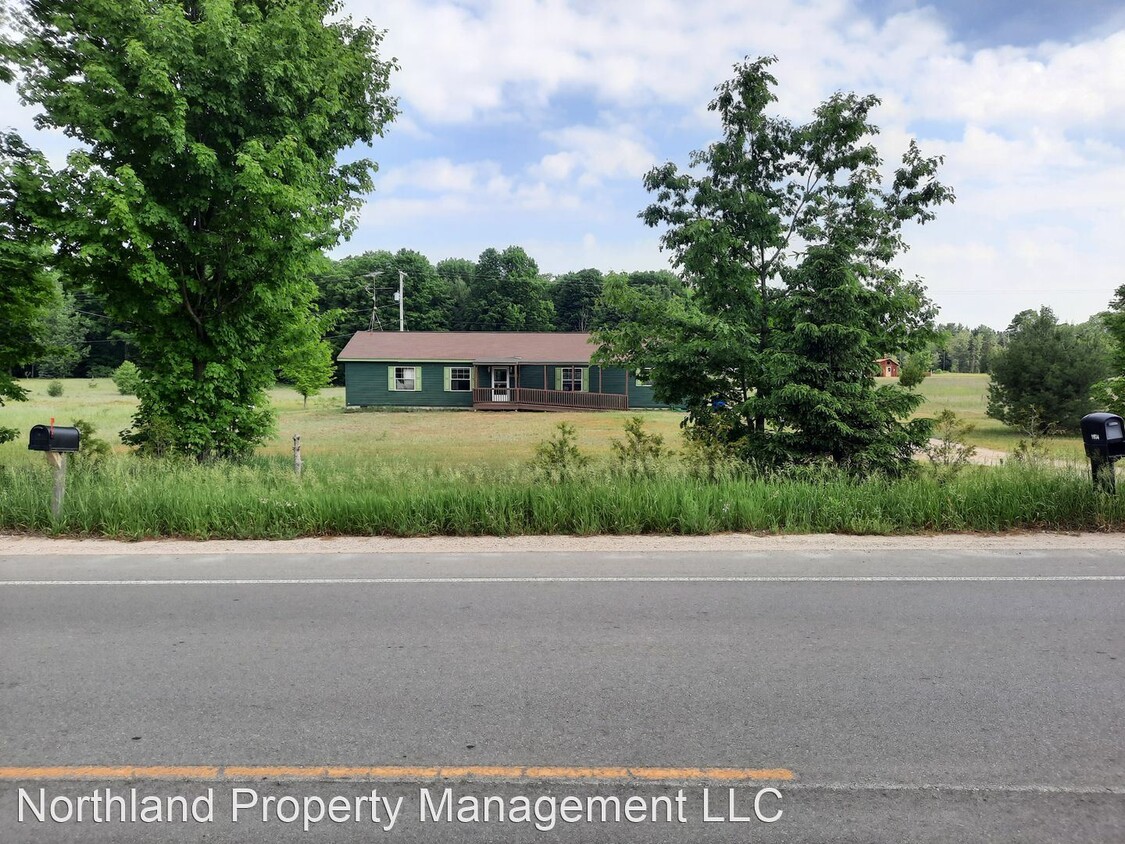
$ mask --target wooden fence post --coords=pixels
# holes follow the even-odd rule
[[[300,477],[302,472],[303,464],[301,454],[301,438],[300,434],[295,434],[293,437],[293,451],[294,469],[297,476]]]

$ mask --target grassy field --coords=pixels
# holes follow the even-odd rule
[[[110,381],[68,381],[60,398],[47,396],[47,381],[26,382],[31,400],[0,408],[0,425],[21,429],[20,440],[0,446],[0,530],[136,538],[155,536],[281,538],[305,535],[433,535],[595,533],[830,532],[870,534],[1023,529],[1118,530],[1125,528],[1125,500],[1094,493],[1083,461],[1066,468],[973,467],[946,483],[927,471],[900,482],[874,478],[860,482],[829,472],[804,471],[765,480],[727,469],[703,480],[690,462],[674,457],[662,463],[654,477],[632,478],[613,470],[610,445],[630,413],[489,413],[465,411],[343,411],[343,391],[337,388],[311,400],[307,409],[292,390],[277,388],[271,397],[279,413],[278,432],[251,461],[241,465],[144,460],[125,453],[116,433],[128,426],[136,399],[119,396]],[[120,454],[99,468],[71,463],[63,516],[53,521],[47,510],[51,480],[43,457],[26,449],[26,430],[53,417],[60,426],[85,418]],[[988,448],[1011,449],[1019,438],[984,417],[985,377],[953,374],[926,380],[924,416],[946,407],[981,425],[975,441]],[[548,483],[529,466],[536,444],[552,435],[561,420],[576,426],[579,446],[594,462],[570,481]],[[648,430],[663,434],[667,445],[679,450],[681,414],[669,411],[643,411]],[[295,478],[289,458],[292,434],[302,434],[305,473]],[[1052,440],[1056,455],[1081,458],[1075,438]]]
[[[333,388],[310,400],[306,410],[295,391],[279,386],[270,396],[279,418],[277,433],[259,452],[266,456],[291,454],[293,434],[301,434],[303,457],[308,463],[330,455],[371,466],[404,467],[502,468],[523,465],[533,456],[535,444],[551,436],[560,420],[577,426],[580,448],[594,456],[609,456],[611,439],[621,437],[623,422],[632,414],[625,412],[585,413],[494,413],[463,411],[343,411],[344,388]],[[0,445],[0,465],[41,464],[43,457],[26,450],[26,433],[33,424],[47,423],[53,415],[59,425],[70,425],[77,417],[93,423],[100,436],[124,451],[117,434],[129,426],[137,399],[120,395],[110,380],[65,379],[62,397],[48,397],[45,379],[20,382],[30,393],[29,402],[9,404],[0,409],[0,426],[19,428],[22,433],[20,441]],[[662,411],[643,411],[649,429],[664,434],[668,445],[678,446],[681,414]]]
[[[977,374],[941,373],[926,378],[918,390],[927,399],[916,414],[920,416],[932,416],[947,407],[977,427],[970,440],[979,447],[1008,452],[1012,451],[1024,435],[986,416],[989,376]],[[1044,438],[1043,443],[1048,454],[1055,458],[1080,462],[1085,459],[1080,436],[1074,435]],[[890,383],[895,379],[878,379]]]
[[[289,454],[293,434],[301,433],[304,457],[308,462],[331,455],[371,465],[468,468],[481,466],[499,468],[523,465],[532,457],[535,444],[550,436],[560,420],[577,427],[580,449],[596,457],[609,457],[611,440],[621,436],[623,422],[632,412],[580,413],[490,413],[463,411],[343,411],[343,388],[333,388],[310,400],[307,410],[294,390],[278,387],[270,397],[279,414],[277,435],[260,451],[264,456]],[[33,424],[46,423],[53,415],[61,426],[80,418],[92,422],[101,437],[120,447],[118,433],[128,427],[137,402],[133,397],[120,396],[110,379],[88,380],[65,379],[63,395],[57,399],[47,395],[47,380],[21,381],[31,394],[29,402],[9,404],[0,409],[0,426],[20,428],[22,440],[0,446],[0,465],[38,464],[43,458],[26,450],[26,433]],[[942,374],[925,379],[919,391],[927,398],[917,415],[930,416],[947,407],[978,426],[971,440],[981,448],[1012,451],[1022,435],[985,416],[988,375]],[[681,414],[670,411],[643,411],[647,429],[664,435],[667,446],[679,447]],[[1080,462],[1084,459],[1079,437],[1051,437],[1045,442],[1051,455]]]

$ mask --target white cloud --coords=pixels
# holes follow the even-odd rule
[[[498,0],[475,3],[455,3],[448,0],[393,0],[376,4],[368,0],[352,0],[348,7],[387,28],[386,52],[398,56],[403,69],[394,81],[401,95],[424,119],[433,122],[464,122],[502,112],[507,106],[542,106],[557,92],[586,91],[601,103],[628,107],[658,103],[695,106],[743,55],[774,52],[806,57],[809,43],[827,38],[852,16],[846,0],[808,4],[785,0],[756,6],[735,0],[701,0],[687,10],[676,0],[651,0],[643,4],[567,2],[560,0]]]
[[[1118,32],[1099,39],[1072,45],[1045,44],[1035,48],[998,47],[979,51],[967,57],[948,55],[933,58],[926,74],[915,81],[915,107],[920,116],[961,119],[988,126],[1054,125],[1072,127],[1098,125],[1125,129],[1125,32]]]
[[[529,211],[557,211],[556,194],[570,193],[570,207],[589,213],[598,230],[536,240],[540,263],[559,272],[581,266],[664,265],[655,245],[657,233],[641,230],[634,208],[609,206],[605,186],[635,182],[658,159],[686,163],[689,148],[669,148],[661,138],[669,127],[705,142],[718,129],[715,117],[705,111],[715,84],[730,76],[731,65],[746,55],[778,54],[778,112],[794,120],[807,120],[814,106],[835,90],[877,93],[884,103],[873,117],[885,130],[876,141],[891,169],[911,138],[919,135],[924,153],[945,155],[941,178],[957,191],[958,203],[939,209],[935,223],[906,233],[914,247],[902,261],[906,270],[923,274],[948,318],[1004,324],[1018,309],[1046,303],[1075,319],[1104,306],[1121,277],[1125,182],[1125,31],[1110,31],[1078,43],[972,49],[956,41],[933,8],[915,8],[879,21],[860,13],[849,0],[827,2],[698,0],[689,10],[672,0],[624,4],[553,0],[504,0],[458,3],[441,0],[396,0],[371,11],[390,30],[387,43],[403,62],[398,91],[425,126],[498,122],[553,146],[522,170],[507,160],[500,167],[513,175],[510,201],[521,201]],[[552,115],[550,105],[581,102],[585,111]]]
[[[660,252],[655,235],[644,236],[643,229],[640,237],[614,238],[609,242],[605,242],[589,233],[577,237],[551,238],[531,238],[521,244],[536,260],[542,272],[559,274],[586,268],[596,268],[604,272],[655,269],[669,269],[667,256]]]
[[[972,49],[957,40],[932,7],[913,8],[880,20],[859,11],[855,0],[649,0],[642,4],[586,0],[346,0],[346,10],[389,30],[382,52],[400,59],[391,83],[404,108],[389,140],[411,139],[395,160],[375,147],[382,170],[353,247],[362,249],[364,232],[393,231],[419,249],[424,238],[438,257],[458,227],[492,227],[491,244],[520,240],[545,268],[558,273],[581,266],[622,269],[665,265],[655,246],[659,232],[645,230],[635,215],[645,200],[639,177],[659,159],[686,164],[690,148],[702,146],[717,130],[716,118],[705,111],[716,84],[731,76],[731,65],[746,55],[777,54],[778,112],[800,122],[832,91],[877,92],[884,104],[873,117],[884,129],[876,142],[892,168],[911,137],[918,136],[925,154],[945,155],[942,178],[957,191],[957,204],[939,209],[936,222],[906,234],[914,248],[903,261],[907,269],[925,275],[947,318],[1003,324],[1021,307],[1052,304],[1060,314],[1103,308],[1122,277],[1125,174],[1125,17],[1085,40]],[[11,123],[59,163],[70,139],[31,130],[31,110],[18,106],[13,88],[0,86],[0,123]],[[502,142],[492,145],[480,136],[502,126]]]
[[[565,186],[549,185],[543,180],[518,180],[504,174],[496,161],[481,161],[457,163],[445,158],[412,161],[390,169],[380,177],[377,192],[370,197],[361,217],[363,227],[391,224],[400,225],[405,221],[437,217],[449,218],[459,214],[475,218],[518,210],[535,211],[548,209],[570,211],[581,206],[580,198]]]
[[[545,179],[558,181],[575,176],[580,187],[595,187],[607,178],[624,178],[637,179],[652,166],[656,158],[645,140],[631,127],[600,128],[589,126],[572,126],[567,128],[545,132],[544,138],[556,144],[562,151],[544,156],[531,170]]]
[[[506,193],[512,184],[501,172],[500,164],[493,161],[484,161],[457,163],[443,157],[434,159],[416,160],[390,169],[381,176],[378,185],[381,192],[389,194],[411,189],[415,189],[434,193],[443,192],[464,193],[471,192]]]

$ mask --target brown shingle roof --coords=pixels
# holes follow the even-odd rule
[[[361,332],[354,335],[337,357],[342,361],[495,361],[551,363],[588,363],[591,355],[597,348],[587,333],[477,332]]]

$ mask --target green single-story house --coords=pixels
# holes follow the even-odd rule
[[[381,406],[478,409],[485,410],[615,410],[666,407],[654,400],[651,387],[641,374],[620,368],[591,365],[591,357],[597,348],[587,333],[473,332],[383,332],[357,331],[337,358],[344,366],[347,407]]]

